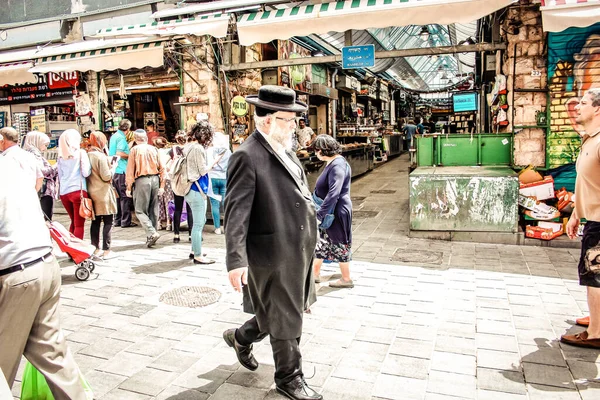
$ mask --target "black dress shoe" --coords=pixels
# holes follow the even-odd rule
[[[324,397],[308,386],[308,385],[302,376],[297,376],[290,382],[284,385],[276,386],[276,390],[281,394],[293,400],[322,400]]]
[[[238,360],[242,366],[254,372],[258,367],[258,363],[252,353],[252,345],[247,346],[243,346],[239,344],[235,338],[235,333],[236,329],[228,329],[223,333],[223,337],[226,343],[235,350]]]

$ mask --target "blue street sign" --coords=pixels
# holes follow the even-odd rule
[[[373,67],[375,63],[375,46],[372,44],[368,45],[354,46],[347,46],[342,48],[342,65],[343,69],[351,69],[358,68]]]

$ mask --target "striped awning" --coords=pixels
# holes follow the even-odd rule
[[[224,38],[227,34],[230,18],[229,14],[215,14],[217,15],[202,16],[166,21],[152,22],[143,24],[102,29],[97,32],[93,37],[116,37],[128,35],[161,36],[173,36],[189,34],[198,36],[209,35],[218,38]]]
[[[551,32],[560,32],[571,27],[588,27],[600,21],[600,0],[546,0],[542,2],[541,12],[542,10],[542,21],[544,31]]]
[[[16,62],[12,63],[0,64],[0,87],[7,85],[23,84],[36,82],[37,78],[33,73],[29,72],[30,68],[34,65],[31,62],[26,61],[22,62]]]
[[[35,66],[29,70],[31,72],[44,73],[55,72],[53,73],[78,71],[82,72],[91,71],[97,72],[106,70],[110,71],[118,69],[124,69],[151,67],[159,67],[163,65],[163,42],[148,42],[144,43],[129,44],[117,46],[104,47],[83,51],[68,52],[69,45],[63,47],[63,52],[53,55],[41,56],[34,61]],[[57,53],[56,49],[53,53]]]
[[[256,43],[265,43],[275,39],[288,39],[295,36],[307,36],[311,34],[323,34],[329,32],[341,32],[351,29],[361,30],[396,26],[438,24],[467,23],[478,19],[513,3],[516,0],[347,0],[343,1],[335,1],[314,5],[300,6],[276,10],[244,14],[238,19],[237,27],[240,45],[250,45]]]

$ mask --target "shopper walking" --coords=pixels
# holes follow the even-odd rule
[[[193,226],[193,214],[188,203],[185,202],[184,196],[180,196],[174,193],[173,194],[174,207],[173,222],[173,233],[174,231],[173,243],[180,243],[180,227],[182,216],[184,202],[186,207],[186,212],[188,231],[188,238],[191,243],[191,234]],[[176,144],[170,149],[169,154],[171,158],[167,169],[168,171],[169,177],[172,177],[172,168],[175,164],[178,158],[183,157],[184,146],[187,142],[188,135],[182,130],[177,132],[175,138]]]
[[[295,154],[291,152],[296,113],[306,111],[306,104],[296,101],[296,93],[290,88],[268,85],[260,88],[257,96],[249,96],[245,99],[256,107],[254,119],[257,129],[231,157],[228,170],[227,195],[225,201],[225,220],[229,222],[226,232],[226,260],[230,282],[236,291],[243,291],[245,311],[256,315],[237,329],[229,329],[223,333],[225,342],[234,349],[240,363],[247,369],[257,370],[258,364],[252,353],[252,345],[269,335],[275,363],[276,390],[291,399],[322,399],[321,395],[308,386],[303,375],[299,345],[302,332],[303,312],[316,300],[312,275],[312,259],[317,239],[316,215],[304,172]]]
[[[21,169],[25,171],[27,175],[25,180],[31,182],[37,191],[41,190],[44,176],[38,164],[33,156],[18,146],[19,138],[19,134],[14,128],[8,127],[4,128],[0,129],[0,151],[2,151],[2,156],[12,159],[17,162]]]
[[[58,171],[44,157],[42,153],[47,150],[50,140],[47,134],[37,131],[33,131],[28,133],[25,140],[24,149],[32,154],[36,158],[38,166],[43,174],[43,182],[38,193],[43,214],[48,220],[52,220],[53,214],[54,199],[56,198],[56,183],[58,176]]]
[[[587,300],[590,314],[588,330],[572,335],[562,335],[561,342],[576,346],[600,349],[600,268],[598,264],[600,252],[600,109],[600,89],[589,89],[575,108],[576,114],[576,123],[582,126],[585,132],[583,136],[581,150],[576,162],[577,174],[575,190],[575,207],[567,225],[567,234],[572,239],[576,239],[581,218],[587,219],[583,232],[581,254],[578,269],[580,285],[587,287]]]
[[[101,132],[92,132],[90,136],[90,143],[91,147],[88,156],[90,160],[91,168],[91,175],[87,178],[88,188],[88,192],[93,204],[95,219],[91,222],[90,233],[91,243],[96,247],[95,256],[102,259],[107,260],[116,257],[116,254],[110,250],[111,244],[111,234],[114,215],[117,211],[117,201],[114,189],[112,185],[112,173],[109,159],[107,153],[107,139],[105,134]],[[100,235],[102,225],[102,246],[100,246]]]
[[[318,159],[326,162],[326,167],[317,180],[313,196],[320,205],[317,214],[317,218],[320,222],[320,237],[315,252],[314,271],[316,284],[321,282],[320,270],[324,259],[339,262],[342,278],[334,282],[329,283],[329,287],[340,288],[352,288],[354,285],[350,275],[351,248],[352,242],[352,204],[350,195],[351,175],[350,167],[344,157],[341,156],[342,150],[340,145],[335,139],[328,135],[318,135],[313,145]],[[323,229],[323,224],[328,224],[331,217],[334,221],[328,226]]]
[[[158,137],[154,142],[154,146],[158,149],[160,159],[165,170],[165,175],[164,173],[165,181],[164,192],[158,199],[158,208],[159,230],[172,230],[172,222],[168,210],[169,202],[173,202],[174,196],[171,185],[171,181],[169,175],[167,166],[170,162],[171,158],[169,154],[170,149],[166,149],[167,143],[166,139],[162,137]]]
[[[109,144],[109,157],[116,157],[118,161],[113,180],[113,185],[116,189],[119,200],[117,204],[117,212],[114,219],[114,226],[119,226],[124,228],[138,226],[131,221],[131,213],[133,209],[133,202],[131,198],[126,195],[127,188],[126,181],[126,173],[130,151],[130,147],[128,141],[128,134],[130,137],[131,122],[124,118],[120,123],[117,132],[111,136]]]
[[[83,240],[85,220],[79,213],[82,197],[88,198],[86,178],[91,174],[91,167],[87,153],[80,148],[81,142],[81,136],[79,132],[73,129],[68,129],[62,133],[59,139],[57,168],[59,181],[59,192],[61,201],[70,218],[71,222],[69,231],[75,236]]]
[[[161,159],[157,149],[153,146],[147,143],[147,136],[144,130],[139,129],[134,132],[134,138],[136,146],[131,149],[130,156],[126,172],[126,180],[127,190],[126,195],[133,198],[136,216],[146,231],[147,241],[146,243],[147,247],[152,247],[160,237],[157,231],[158,201],[158,197],[164,194],[165,177],[165,173]]]
[[[226,194],[226,181],[227,169],[231,152],[229,146],[229,137],[223,133],[216,132],[214,137],[213,144],[209,150],[210,157],[212,166],[209,171],[209,177],[211,181],[213,194],[219,197],[220,199],[210,196],[211,212],[213,220],[215,234],[220,235],[224,232],[221,228],[221,215],[220,211],[221,205]]]
[[[4,379],[11,387],[15,379],[22,356],[26,357],[36,369],[43,374],[55,400],[85,400],[86,396],[80,378],[80,371],[68,346],[60,325],[60,304],[61,276],[59,264],[52,254],[53,245],[41,211],[39,200],[33,187],[22,183],[30,178],[14,160],[0,156],[0,262],[0,376],[0,397],[7,400],[2,389]]]
[[[193,260],[195,264],[213,264],[215,261],[205,257],[202,252],[202,232],[206,222],[207,200],[206,191],[208,187],[208,170],[206,152],[206,148],[211,145],[214,134],[214,128],[207,120],[202,120],[192,126],[189,135],[190,142],[184,147],[184,157],[186,158],[187,180],[191,185],[189,192],[185,196],[185,200],[190,206],[193,216],[193,226],[191,235]]]

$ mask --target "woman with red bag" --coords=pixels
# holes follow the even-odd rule
[[[59,192],[60,198],[71,220],[69,231],[76,237],[83,239],[84,233],[85,218],[80,215],[81,198],[88,198],[86,179],[91,173],[91,166],[87,153],[81,149],[81,135],[76,129],[68,129],[63,132],[59,138],[57,169],[58,169],[59,187]]]

